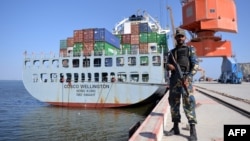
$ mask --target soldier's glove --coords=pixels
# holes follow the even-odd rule
[[[167,64],[167,69],[172,71],[176,69],[175,68],[174,65],[170,64]]]

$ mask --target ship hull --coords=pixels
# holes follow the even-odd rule
[[[160,86],[152,84],[132,84],[115,82],[105,83],[91,83],[87,82],[77,83],[69,83],[57,83],[55,84],[47,83],[36,85],[36,83],[25,83],[26,88],[32,96],[39,100],[50,104],[56,106],[73,107],[96,108],[122,107],[137,105],[142,105],[156,102],[166,93],[167,89],[167,84],[165,87],[164,85]]]

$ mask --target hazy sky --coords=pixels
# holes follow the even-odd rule
[[[179,0],[0,0],[0,46],[1,50],[0,55],[0,65],[1,67],[0,80],[21,80],[22,76],[23,54],[25,50],[29,53],[59,53],[59,41],[73,36],[73,30],[88,28],[105,28],[111,31],[115,25],[121,20],[136,13],[139,10],[145,10],[153,17],[157,17],[163,27],[171,26],[169,15],[166,9],[167,4],[172,7],[175,25],[178,26],[182,23],[181,6]],[[249,35],[250,33],[250,19],[248,14],[250,13],[250,0],[236,0],[238,27],[238,34],[221,32],[218,34],[222,35],[223,40],[230,40],[232,43],[233,52],[236,53],[237,62],[244,63],[250,62],[249,52],[250,53]],[[204,58],[202,63],[199,65],[206,70],[206,75],[210,77],[216,78],[220,77],[222,58]],[[169,43],[170,49],[172,46],[171,37]]]

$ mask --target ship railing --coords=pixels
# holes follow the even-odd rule
[[[24,54],[24,58],[27,59],[41,59],[45,58],[43,59],[50,58],[55,58],[59,57],[55,54],[51,52],[52,53],[46,54],[42,52],[38,54],[39,53],[32,53],[34,52],[30,53],[25,52]]]
[[[99,51],[93,51],[85,53],[83,52],[77,52],[65,53],[61,53],[58,55],[55,54],[51,52],[52,53],[47,54],[43,53],[38,54],[31,52],[33,53],[27,53],[25,50],[24,54],[24,58],[27,59],[34,59],[49,58],[66,57],[75,57],[98,56],[108,56],[125,55],[131,55],[148,54],[162,54],[164,52],[163,49],[159,51],[148,51],[147,49],[143,50],[142,49],[138,49],[136,50],[120,50],[111,52]]]

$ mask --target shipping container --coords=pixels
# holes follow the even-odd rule
[[[142,54],[147,54],[148,52],[148,43],[140,43],[139,46],[139,53]]]
[[[83,53],[86,57],[87,56],[91,55],[92,51],[94,51],[94,42],[84,42],[83,45]]]
[[[122,34],[122,44],[131,44],[131,35],[129,34]]]
[[[67,47],[67,40],[63,39],[65,40],[60,40],[60,49],[66,49]]]
[[[120,49],[119,49],[112,45],[106,42],[99,41],[101,42],[95,42],[94,49],[94,54],[97,55],[103,55],[103,53],[106,55],[113,55],[117,53],[117,51],[118,53]]]
[[[157,33],[156,32],[152,32],[147,34],[148,36],[148,43],[156,43],[157,41]]]
[[[124,23],[124,33],[121,34],[131,34],[131,23]]]
[[[131,35],[131,44],[139,44],[139,35]]]
[[[83,42],[84,41],[83,38],[84,40],[83,36],[84,38],[83,34],[83,30],[74,30],[74,34],[73,39],[74,37],[74,43],[77,42]]]
[[[73,55],[76,56],[80,56],[83,49],[83,43],[81,42],[77,43],[74,43],[73,51]]]
[[[67,56],[67,49],[60,49],[60,56],[64,57]]]
[[[140,23],[139,26],[139,32],[141,33],[145,33],[152,32],[150,28],[149,27],[148,23]]]
[[[67,47],[73,47],[74,43],[73,37],[68,37],[67,40]]]
[[[166,45],[167,43],[167,35],[165,34],[157,34],[157,41],[158,45]]]
[[[148,41],[148,33],[140,33],[139,39],[140,43],[147,43]]]
[[[131,52],[131,44],[123,44],[122,47],[122,54],[127,54],[125,53],[130,54]]]
[[[137,53],[139,49],[139,45],[131,45],[131,54],[137,54]]]
[[[88,29],[83,29],[83,41],[86,42],[94,42],[94,29],[92,28]]]
[[[114,35],[106,29],[104,28],[98,28],[94,29],[94,40],[97,41],[103,41],[108,43],[112,45],[117,48],[120,48],[120,42],[119,38]]]
[[[131,34],[134,35],[139,35],[140,31],[139,33],[139,23],[131,23]]]

